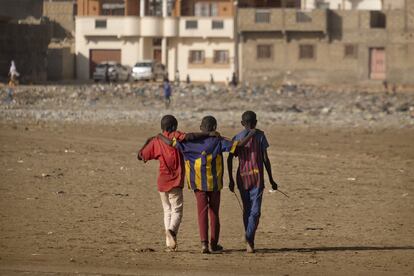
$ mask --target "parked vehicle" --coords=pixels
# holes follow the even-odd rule
[[[146,61],[141,61],[136,63],[132,70],[132,78],[135,80],[154,80],[154,81],[158,79],[161,80],[166,76],[166,73],[165,66],[162,64],[153,60],[144,60]]]
[[[128,81],[130,75],[130,71],[127,67],[122,65],[119,63],[111,61],[106,61],[108,62],[103,62],[97,65],[93,74],[93,77],[94,81],[116,81],[114,82],[121,81]]]

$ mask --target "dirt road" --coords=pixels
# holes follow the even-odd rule
[[[96,124],[43,124],[33,125],[1,123],[0,131],[0,275],[71,275],[75,273],[86,275],[142,275],[202,275],[213,272],[217,275],[302,275],[413,275],[414,264],[414,128],[375,129],[355,128],[343,129],[314,127],[259,125],[267,134],[270,145],[270,156],[275,174],[281,189],[289,194],[290,198],[266,192],[263,203],[262,216],[257,236],[257,254],[247,255],[244,251],[241,212],[235,197],[225,188],[222,193],[221,218],[221,244],[226,248],[223,254],[200,255],[194,196],[186,188],[184,218],[179,235],[179,252],[165,254],[161,204],[156,190],[157,162],[139,163],[136,159],[136,150],[148,136],[158,133],[158,126],[146,125],[105,126]],[[239,129],[221,127],[222,134],[232,136]],[[184,130],[197,131],[195,124],[182,126]]]

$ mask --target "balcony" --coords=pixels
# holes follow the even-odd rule
[[[233,38],[234,34],[234,28],[233,17],[181,17],[179,21],[179,37],[208,37],[229,38]]]
[[[293,9],[266,9],[242,8],[238,12],[238,30],[241,32],[274,31],[281,32],[289,31],[294,32],[318,32],[327,33],[327,10],[315,10],[309,11]]]
[[[135,16],[110,17],[102,16],[96,16],[92,17],[76,17],[76,31],[81,33],[85,36],[108,36],[125,37],[140,36],[140,18]]]
[[[140,36],[145,37],[205,37],[228,38],[233,38],[234,27],[233,18],[229,17],[224,18],[222,17],[170,17],[146,16],[142,17],[130,16],[103,16],[85,17],[76,17],[76,31],[80,34],[86,37],[112,36],[120,38],[123,37],[136,37]]]

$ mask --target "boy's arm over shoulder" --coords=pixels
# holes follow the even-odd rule
[[[190,141],[204,138],[211,137],[220,137],[220,133],[216,131],[212,131],[210,132],[205,132],[187,133],[186,132],[184,141]],[[181,142],[180,139],[179,141]]]
[[[185,140],[179,141],[175,136],[171,139],[167,137],[161,133],[156,137],[163,143],[169,146],[175,147],[176,148],[180,150],[182,150],[182,147],[185,142]],[[178,134],[179,138],[183,138],[183,137],[179,135]]]
[[[159,155],[159,153],[155,146],[155,137],[149,137],[145,143],[138,152],[137,159],[146,162],[152,159],[157,159]]]
[[[236,139],[231,140],[229,139],[224,137],[220,137],[221,139],[221,148],[222,152],[230,152],[231,154],[235,154],[238,147],[242,147],[246,145],[249,140],[255,135],[256,131],[257,130],[250,130],[247,136],[240,140],[241,141],[234,140]]]

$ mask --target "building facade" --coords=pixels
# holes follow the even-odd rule
[[[132,66],[140,60],[156,60],[166,65],[169,77],[175,76],[178,71],[181,80],[185,80],[188,75],[193,81],[209,81],[211,76],[218,81],[224,81],[231,76],[234,70],[234,6],[232,0],[116,0],[77,0],[78,13],[76,19],[76,37],[77,75],[79,79],[90,79],[95,66],[100,62],[108,60],[118,61],[124,65]]]
[[[383,6],[383,0],[301,0],[302,8],[307,9],[324,8],[334,10],[381,10]],[[400,0],[395,0],[398,1]]]
[[[276,82],[288,79],[300,83],[354,83],[384,81],[399,83],[414,83],[414,48],[413,23],[414,13],[412,1],[406,1],[407,5],[403,9],[397,8],[388,10],[343,10],[315,9],[309,10],[285,8],[263,7],[259,0],[257,6],[252,5],[240,6],[238,12],[237,30],[239,37],[239,46],[238,50],[239,64],[238,69],[241,79],[250,82],[269,81]]]
[[[177,71],[182,81],[188,76],[193,81],[210,81],[211,76],[216,81],[227,81],[235,71],[241,80],[251,82],[278,82],[288,79],[301,83],[348,83],[377,82],[414,83],[412,76],[414,72],[414,1],[408,0],[339,0],[239,0],[235,6],[233,0],[78,0],[76,23],[76,70],[78,79],[89,79],[96,65],[101,61],[113,60],[132,67],[138,61],[151,59],[158,60],[166,66],[170,79],[174,78]]]

